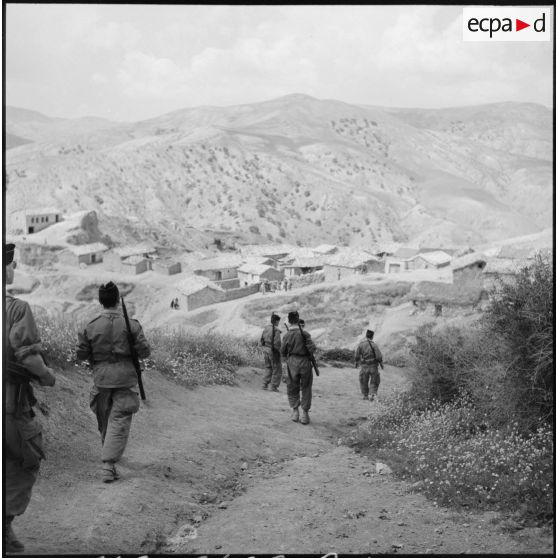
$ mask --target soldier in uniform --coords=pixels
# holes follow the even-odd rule
[[[367,329],[365,338],[361,340],[355,351],[355,367],[358,368],[361,363],[361,369],[359,375],[359,380],[361,392],[364,400],[369,399],[373,401],[377,393],[380,382],[380,374],[378,370],[378,364],[383,370],[383,359],[382,354],[377,344],[373,342],[374,332]]]
[[[5,458],[4,464],[6,475],[4,528],[3,543],[5,552],[22,552],[25,546],[17,539],[12,527],[13,518],[24,513],[30,501],[33,486],[37,478],[41,460],[45,457],[42,445],[42,426],[35,420],[32,406],[36,403],[30,381],[35,381],[44,386],[52,386],[56,383],[53,371],[45,363],[40,351],[41,342],[34,318],[28,303],[5,294],[5,366],[5,436],[4,440]],[[14,259],[15,244],[7,244],[4,248],[4,260],[6,284],[13,284],[16,263]]]
[[[300,421],[302,425],[310,422],[308,414],[311,408],[313,373],[312,365],[307,352],[314,353],[316,347],[308,332],[301,333],[298,326],[299,320],[299,315],[297,311],[293,311],[288,314],[289,329],[283,339],[281,347],[281,355],[287,359],[287,390],[289,405],[293,409],[291,419],[296,422]],[[299,407],[302,407],[302,416],[299,416]]]
[[[139,410],[139,398],[136,391],[138,382],[128,341],[126,324],[119,302],[119,290],[112,281],[99,288],[99,301],[103,307],[102,314],[87,324],[83,331],[78,333],[77,360],[89,360],[92,369],[94,385],[90,393],[90,407],[96,415],[102,440],[102,482],[111,482],[120,478],[115,466],[121,457],[125,449],[129,435],[133,414]],[[130,318],[130,325],[134,342],[134,348],[139,358],[147,358],[150,354],[150,348],[146,340],[141,326],[137,320]]]
[[[281,333],[278,326],[280,321],[280,317],[272,312],[270,325],[265,326],[261,335],[260,342],[264,349],[264,363],[266,371],[264,376],[262,389],[267,390],[271,381],[271,391],[278,392],[278,388],[281,382],[282,371],[280,350],[281,348]]]

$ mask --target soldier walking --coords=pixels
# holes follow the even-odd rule
[[[280,350],[281,348],[281,333],[278,327],[281,318],[273,312],[271,318],[271,324],[266,326],[263,331],[260,340],[261,344],[264,348],[264,363],[266,371],[264,376],[262,389],[267,390],[271,382],[271,391],[277,392],[281,381],[282,371]]]
[[[370,399],[370,402],[374,400],[377,393],[380,382],[380,374],[378,370],[378,365],[384,370],[382,354],[377,344],[372,341],[375,333],[371,330],[366,330],[365,338],[361,340],[355,351],[355,369],[361,364],[361,368],[359,376],[360,389],[364,400]]]
[[[30,382],[32,380],[44,386],[52,386],[56,383],[53,371],[45,363],[40,351],[41,341],[29,303],[5,294],[5,329],[6,351],[5,355],[7,368],[4,375],[5,411],[4,465],[6,474],[3,546],[6,552],[23,552],[24,546],[13,532],[12,523],[14,517],[24,513],[30,501],[33,486],[39,473],[41,459],[45,457],[42,445],[42,427],[34,418],[35,414],[32,408],[36,402]],[[4,261],[6,285],[13,283],[16,264],[14,260],[15,244],[5,244],[4,249]]]
[[[316,349],[315,345],[307,331],[301,332],[298,326],[299,322],[299,315],[297,311],[293,311],[288,314],[289,329],[283,339],[281,347],[281,355],[287,359],[287,390],[289,405],[293,409],[291,419],[302,424],[308,424],[310,420],[308,414],[311,408],[313,375],[313,368],[307,352],[314,353]],[[299,406],[302,410],[302,416],[299,415]]]
[[[96,415],[102,440],[102,481],[108,483],[120,478],[115,465],[120,459],[126,447],[133,415],[139,408],[139,398],[136,391],[138,382],[128,341],[126,323],[119,302],[119,289],[112,281],[99,287],[99,301],[103,307],[102,314],[87,324],[83,331],[78,333],[77,360],[89,360],[92,369],[94,385],[90,393],[90,407]],[[146,340],[140,323],[134,319],[130,319],[131,330],[134,341],[134,348],[139,358],[147,358],[150,354],[150,348]]]

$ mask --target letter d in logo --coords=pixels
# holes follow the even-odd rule
[[[543,11],[542,17],[535,20],[533,25],[534,31],[544,33],[545,31],[545,17],[546,15]]]

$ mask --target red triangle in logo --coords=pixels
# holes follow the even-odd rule
[[[528,27],[530,27],[530,24],[526,23],[523,21],[519,19],[516,19],[516,31],[519,31]]]

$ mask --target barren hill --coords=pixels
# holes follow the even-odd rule
[[[539,231],[552,224],[552,113],[540,105],[511,103],[438,110],[399,109],[352,105],[332,100],[320,100],[304,95],[291,95],[271,101],[230,107],[200,107],[173,112],[154,119],[133,123],[113,123],[100,119],[63,120],[9,107],[6,113],[6,132],[33,142],[11,148],[6,154],[8,232],[10,211],[41,205],[56,205],[70,212],[93,208],[99,213],[101,229],[116,239],[129,226],[141,235],[184,247],[192,230],[224,230],[252,241],[327,242],[365,246],[382,241],[414,239],[415,243],[433,245],[475,244]]]

